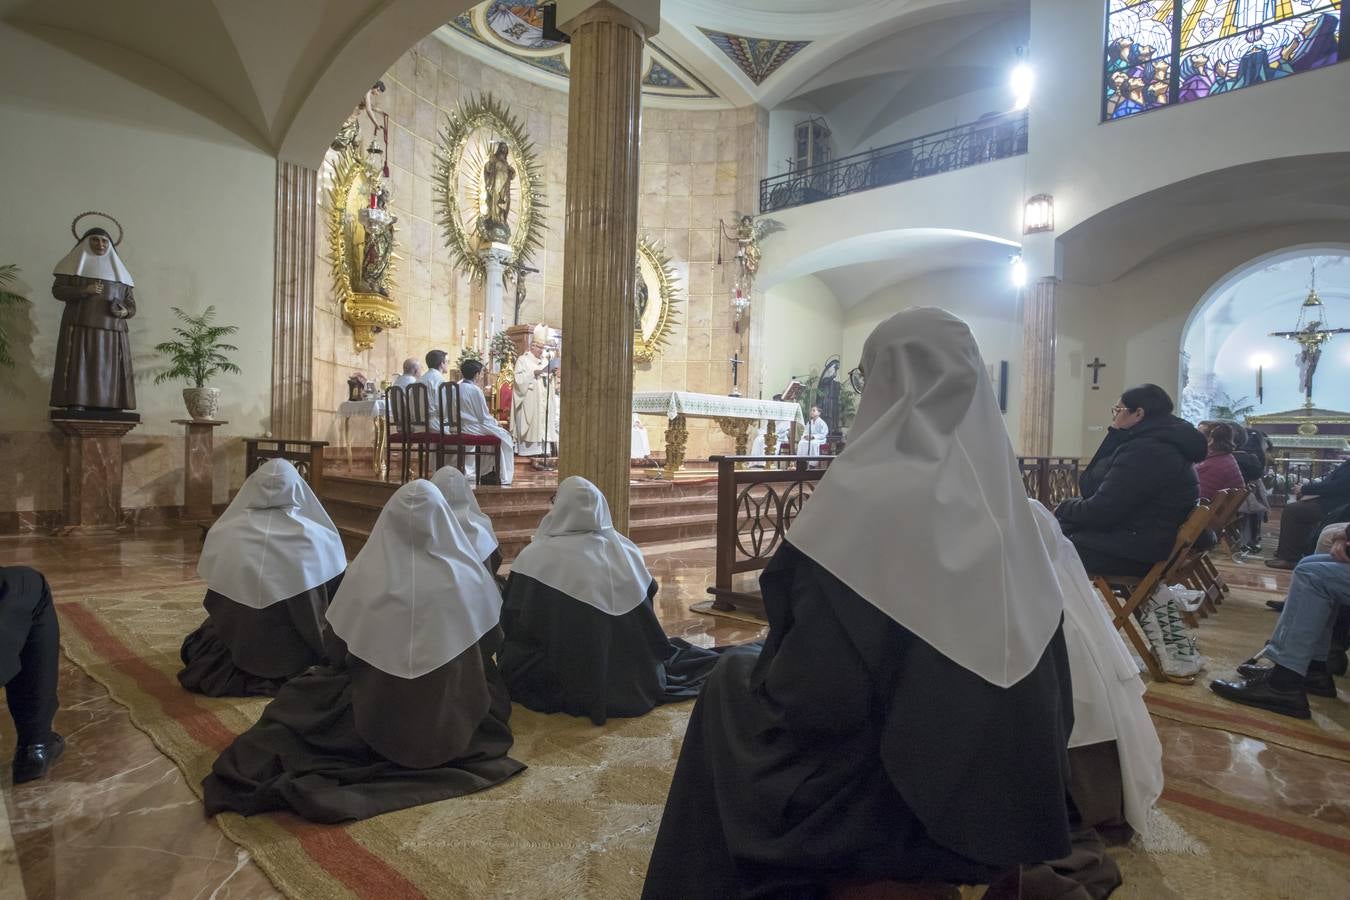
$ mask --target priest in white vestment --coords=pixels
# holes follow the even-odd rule
[[[448,366],[448,354],[444,350],[434,349],[426,354],[427,371],[418,380],[427,387],[428,397],[428,406],[426,427],[427,431],[440,431],[440,421],[438,399],[440,385],[447,380]]]
[[[644,460],[651,456],[651,447],[646,429],[643,425],[639,416],[635,414],[633,418],[630,448],[630,458],[634,460]]]
[[[517,452],[523,456],[546,455],[546,444],[557,432],[556,422],[559,412],[556,403],[550,403],[546,371],[545,345],[548,333],[542,324],[534,329],[529,351],[519,356],[515,365],[513,381],[512,412],[513,433],[517,443]],[[546,417],[551,420],[546,434]]]
[[[511,485],[514,473],[514,445],[511,435],[497,424],[495,417],[490,412],[485,396],[476,381],[483,367],[481,363],[474,360],[467,360],[460,365],[461,378],[459,382],[461,429],[467,435],[488,435],[497,438],[500,442],[496,466],[502,486]],[[466,475],[473,476],[476,467],[473,456],[466,455]]]
[[[797,446],[797,456],[821,456],[821,448],[829,433],[829,426],[820,416],[820,408],[812,406],[810,410],[810,416],[806,424],[804,433]]]

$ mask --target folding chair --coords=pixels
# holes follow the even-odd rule
[[[1200,537],[1211,520],[1212,512],[1209,507],[1197,506],[1190,514],[1180,528],[1172,551],[1166,559],[1158,562],[1142,577],[1090,574],[1091,578],[1113,616],[1115,626],[1124,633],[1139,653],[1150,673],[1157,681],[1168,680],[1159,661],[1134,620],[1135,611],[1151,597],[1159,585],[1168,583],[1186,560],[1195,541]],[[1117,596],[1117,589],[1126,594],[1123,600]]]
[[[1182,569],[1181,583],[1203,593],[1201,609],[1203,616],[1216,612],[1229,588],[1207,551],[1193,550]],[[1229,489],[1218,492],[1209,505],[1211,512],[1210,528],[1214,530],[1221,541],[1229,540],[1228,531],[1237,522],[1237,512],[1246,498],[1246,487],[1242,489]],[[1186,623],[1193,624],[1189,617]]]

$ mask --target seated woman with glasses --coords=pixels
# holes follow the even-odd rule
[[[1063,530],[1074,545],[1089,574],[1140,576],[1171,553],[1178,530],[1199,500],[1199,485],[1194,466],[1207,457],[1207,441],[1193,425],[1173,415],[1173,403],[1166,391],[1157,385],[1145,384],[1125,390],[1118,404],[1111,408],[1112,421],[1106,437],[1080,478],[1081,497],[1063,501],[1054,512]]]

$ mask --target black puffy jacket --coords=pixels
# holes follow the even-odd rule
[[[1062,528],[1074,543],[1109,555],[1149,563],[1165,559],[1171,551],[1179,528],[1199,501],[1199,486],[1193,465],[1207,457],[1207,441],[1192,424],[1171,415],[1151,417],[1128,429],[1110,431],[1080,479],[1081,498],[1065,500],[1055,511]]]

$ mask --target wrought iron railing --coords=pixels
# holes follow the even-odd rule
[[[1052,509],[1064,500],[1079,495],[1079,462],[1078,458],[1019,457],[1018,461],[1027,495]]]
[[[1293,501],[1296,488],[1310,481],[1324,477],[1343,462],[1343,459],[1318,459],[1287,457],[1275,457],[1269,460],[1266,484],[1273,504],[1277,506]]]
[[[713,597],[713,607],[724,611],[735,610],[763,614],[762,600],[754,589],[737,589],[735,577],[764,569],[782,544],[789,528],[813,492],[834,457],[770,456],[766,457],[715,456],[710,459],[718,466],[718,491],[715,584],[707,590]],[[1019,457],[1019,465],[1027,495],[1051,507],[1078,493],[1079,461],[1074,458]],[[764,463],[772,468],[763,469],[737,468],[746,462]]]
[[[1026,110],[993,117],[863,152],[798,171],[761,180],[760,213],[766,213],[1024,154],[1028,143],[1028,119]]]

